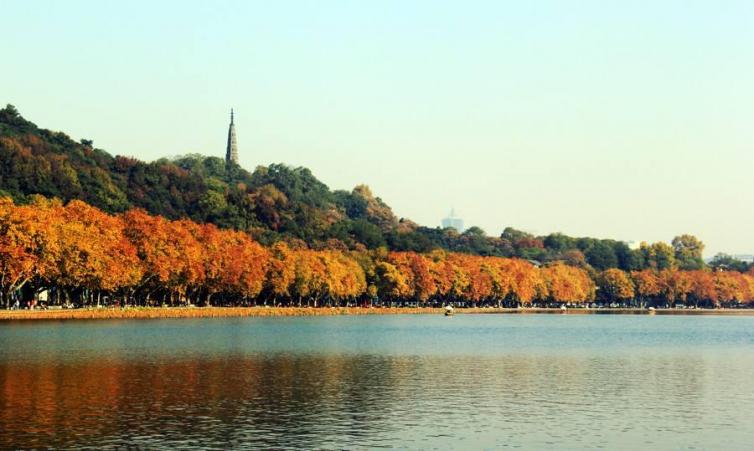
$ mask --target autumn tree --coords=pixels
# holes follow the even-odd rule
[[[379,296],[383,299],[393,302],[402,299],[409,298],[413,293],[410,283],[407,279],[407,274],[400,272],[396,266],[386,261],[380,261],[376,267],[376,272],[378,277],[377,288]]]
[[[225,285],[230,293],[234,293],[245,299],[257,297],[262,291],[269,262],[269,251],[253,240],[246,234],[238,232],[230,232],[236,240],[228,250],[228,262],[223,275]]]
[[[40,240],[44,238],[40,226],[44,226],[40,219],[41,209],[16,206],[10,198],[0,198],[0,302],[8,309],[11,305],[11,293],[21,288],[39,273]]]
[[[599,296],[602,300],[609,301],[616,301],[625,302],[633,299],[634,295],[634,286],[630,278],[625,272],[618,269],[608,269],[599,274],[597,281],[597,285],[599,289]]]
[[[677,303],[686,303],[688,296],[691,292],[692,288],[692,279],[686,272],[666,269],[659,273],[659,277],[660,293],[672,308]]]
[[[268,293],[268,297],[272,299],[273,303],[277,303],[278,298],[286,298],[291,296],[291,287],[296,276],[295,271],[295,255],[285,242],[279,242],[271,247],[267,275],[265,279],[265,289]]]
[[[715,280],[713,274],[709,271],[696,270],[687,273],[691,280],[691,290],[689,294],[689,301],[693,302],[696,306],[703,304],[709,303],[714,306],[719,306],[719,300],[715,285]]]
[[[660,284],[660,280],[655,270],[648,270],[636,271],[631,272],[631,278],[635,287],[635,294],[640,302],[640,306],[644,306],[648,300],[653,299],[660,295],[662,289]]]
[[[595,288],[594,283],[584,270],[561,264],[555,264],[542,269],[543,278],[547,286],[547,294],[549,300],[560,303],[579,303],[593,300],[595,295]]]

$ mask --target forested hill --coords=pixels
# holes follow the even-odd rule
[[[500,237],[487,236],[480,228],[473,227],[460,234],[451,229],[429,228],[396,217],[388,205],[373,195],[367,186],[358,186],[351,191],[332,191],[307,169],[277,164],[256,168],[253,174],[234,164],[229,165],[221,158],[192,155],[147,162],[124,156],[113,156],[83,138],[79,143],[63,133],[42,129],[21,116],[12,105],[0,110],[0,196],[11,196],[16,202],[25,203],[35,194],[66,200],[79,199],[110,213],[121,212],[135,207],[172,219],[185,218],[249,232],[264,245],[283,239],[295,244],[316,248],[353,249],[386,247],[390,250],[428,252],[437,248],[486,256],[518,257],[546,262],[563,261],[571,265],[601,270],[614,267],[631,270],[653,267],[659,269],[676,267],[694,269],[705,266],[700,257],[704,245],[692,236],[684,235],[676,238],[672,244],[655,243],[633,251],[622,241],[567,237],[558,233],[539,237],[507,227]]]
[[[12,105],[0,110],[0,194],[7,195],[19,202],[25,202],[31,194],[39,194],[64,200],[79,199],[110,213],[121,212],[135,206],[172,219],[189,218],[198,222],[211,222],[223,227],[249,231],[262,241],[273,241],[281,237],[298,238],[311,245],[336,238],[349,247],[361,242],[368,247],[387,245],[386,236],[401,229],[409,231],[416,226],[405,221],[401,223],[387,206],[364,186],[357,187],[352,192],[332,191],[305,168],[294,168],[280,164],[257,168],[252,174],[235,164],[227,165],[223,158],[190,155],[146,163],[130,157],[114,156],[93,146],[90,140],[75,141],[64,133],[42,129],[22,117]]]

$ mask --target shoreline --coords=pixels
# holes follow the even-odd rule
[[[0,322],[32,320],[72,320],[95,319],[145,319],[190,318],[253,317],[337,316],[348,315],[369,315],[444,314],[444,308],[422,307],[317,307],[257,307],[150,307],[118,308],[91,308],[64,310],[0,310]],[[467,314],[571,314],[582,315],[586,314],[651,315],[651,310],[637,308],[615,308],[597,309],[571,308],[564,312],[558,308],[456,308],[453,313],[460,315]],[[754,316],[754,309],[656,309],[653,314],[666,315]]]

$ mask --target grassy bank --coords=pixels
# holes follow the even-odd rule
[[[104,308],[57,310],[0,310],[0,321],[27,320],[101,319],[139,319],[184,318],[243,317],[323,316],[348,315],[425,314],[442,314],[445,310],[438,308],[373,308],[351,307],[324,308],[272,307],[218,307],[186,308],[142,308]],[[458,314],[482,313],[487,314],[563,314],[560,309],[533,308],[521,309],[493,308],[465,308],[454,310]],[[739,315],[754,316],[754,309],[720,309],[714,310],[702,309],[690,310],[668,309],[659,309],[654,312],[659,315]],[[649,310],[641,309],[569,309],[566,314],[649,314]]]

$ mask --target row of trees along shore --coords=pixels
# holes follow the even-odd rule
[[[630,271],[613,268],[601,271],[554,261],[540,268],[525,259],[481,256],[437,250],[427,253],[391,252],[383,248],[353,250],[333,244],[332,248],[310,249],[301,241],[278,242],[265,248],[246,233],[185,220],[170,220],[135,209],[113,216],[76,199],[66,204],[38,196],[30,204],[17,205],[9,198],[0,198],[0,301],[7,308],[16,300],[27,301],[46,291],[50,305],[280,305],[284,306],[387,305],[438,305],[451,302],[460,305],[526,306],[599,302],[635,306],[689,304],[705,307],[754,305],[754,269],[746,273],[706,269],[684,270],[671,267]]]

